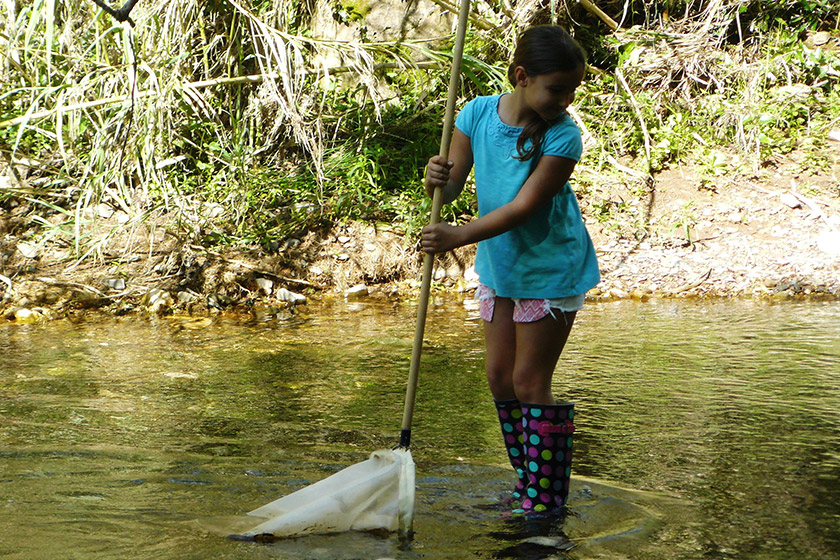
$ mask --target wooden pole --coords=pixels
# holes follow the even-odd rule
[[[434,260],[434,254],[426,253],[424,257],[423,270],[417,317],[402,426],[400,446],[407,449],[410,444],[411,430],[421,354],[423,342]],[[458,24],[444,121],[439,154],[443,158],[448,159],[449,149],[454,121],[455,105],[459,88],[461,68],[466,31],[468,23],[470,0],[461,0]],[[440,212],[443,202],[443,189],[439,187],[435,189],[432,203],[430,224],[440,223]]]

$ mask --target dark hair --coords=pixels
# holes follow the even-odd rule
[[[530,28],[523,32],[519,38],[508,72],[508,79],[512,86],[516,86],[515,68],[521,66],[529,76],[559,72],[570,72],[586,67],[586,56],[584,50],[563,28],[553,25],[538,25]],[[546,132],[552,124],[535,115],[533,120],[525,125],[517,141],[517,159],[525,161],[535,156],[539,150]],[[529,139],[532,145],[526,150],[525,145]]]

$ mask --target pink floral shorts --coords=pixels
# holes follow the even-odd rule
[[[551,299],[531,299],[513,298],[514,304],[513,321],[523,323],[532,322],[542,319],[549,314],[556,319],[552,310],[558,310],[562,312],[576,312],[584,306],[585,294],[575,296]],[[480,283],[475,296],[479,303],[479,314],[482,319],[489,322],[493,319],[496,296],[495,290]]]

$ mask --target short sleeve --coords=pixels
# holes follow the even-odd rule
[[[568,114],[548,130],[544,138],[542,149],[542,155],[549,155],[567,158],[575,161],[579,161],[582,155],[582,136],[580,130]]]
[[[458,114],[455,121],[455,126],[468,137],[472,137],[476,118],[476,109],[478,98],[476,98],[467,103]]]

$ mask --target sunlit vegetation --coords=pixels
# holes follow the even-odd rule
[[[36,244],[63,243],[72,261],[99,255],[115,231],[159,220],[193,243],[205,245],[270,244],[348,220],[393,224],[411,234],[427,220],[428,204],[421,186],[424,161],[437,152],[450,57],[452,27],[435,37],[377,41],[367,36],[363,23],[369,3],[302,0],[139,1],[126,22],[117,21],[91,1],[24,0],[0,4],[0,167],[9,168],[14,180],[0,183],[0,208],[26,221],[25,234]],[[630,191],[642,197],[650,175],[676,162],[694,161],[711,180],[733,165],[756,168],[776,154],[817,147],[840,119],[840,54],[837,3],[832,0],[721,0],[605,1],[597,3],[619,28],[574,1],[486,0],[474,2],[464,70],[462,99],[506,88],[506,65],[517,31],[530,24],[553,21],[570,27],[589,53],[592,69],[579,95],[575,115],[588,140],[587,154],[579,169],[580,193],[591,195],[590,207],[604,222],[616,218],[616,209],[598,198],[594,179],[623,168],[622,180],[637,184]],[[311,23],[319,10],[348,26],[357,25],[356,41],[339,41],[314,35]],[[468,219],[474,209],[468,196],[445,210],[445,219]],[[115,218],[117,226],[101,227],[102,217]],[[723,149],[737,158],[721,158]]]

